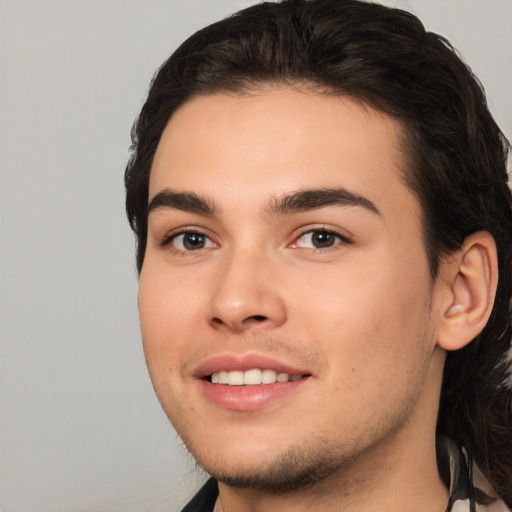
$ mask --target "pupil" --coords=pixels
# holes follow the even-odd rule
[[[313,245],[317,248],[323,248],[332,246],[334,242],[335,238],[331,233],[325,232],[315,232],[312,237]]]
[[[192,250],[199,249],[203,247],[205,242],[204,241],[204,236],[196,233],[193,233],[186,235],[183,240],[184,247],[187,249]]]

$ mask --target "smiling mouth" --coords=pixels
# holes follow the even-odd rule
[[[310,376],[310,374],[290,374],[282,372],[277,372],[271,369],[252,369],[245,371],[223,371],[215,372],[205,378],[213,384],[232,386],[248,386],[265,385],[279,383],[294,382]]]

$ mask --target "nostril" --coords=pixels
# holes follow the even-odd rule
[[[268,317],[261,315],[254,315],[249,317],[244,321],[249,322],[253,321],[256,322],[262,322],[268,319],[266,318]]]
[[[227,327],[236,330],[244,330],[252,326],[256,326],[267,322],[271,319],[264,315],[251,315],[244,318],[238,319],[224,319],[221,317],[212,317],[210,320],[210,324],[216,328],[220,328]]]

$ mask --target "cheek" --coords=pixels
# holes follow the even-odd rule
[[[302,321],[301,329],[307,332],[309,338],[314,339],[330,359],[348,376],[356,372],[382,372],[388,366],[406,358],[412,359],[425,349],[423,341],[429,312],[430,278],[426,266],[420,265],[416,257],[399,259],[396,254],[386,258],[381,255],[380,259],[372,258],[373,265],[348,265],[342,269],[334,269],[331,276],[315,277],[315,286],[300,284],[297,294],[303,289],[315,290],[316,292],[300,296],[301,313],[296,316]]]
[[[180,368],[188,346],[187,337],[197,323],[189,319],[193,316],[192,306],[197,299],[194,295],[193,286],[180,286],[184,280],[172,279],[163,271],[156,271],[148,266],[141,272],[138,297],[140,321],[144,351],[149,374],[155,391],[164,410],[173,424],[179,416],[179,411],[183,411],[190,407],[183,389],[180,374]]]
[[[179,360],[186,345],[186,341],[199,328],[198,315],[200,310],[197,291],[199,282],[194,279],[170,276],[167,272],[143,268],[140,278],[138,299],[140,322],[145,354],[151,372],[156,372],[158,367],[176,370]]]
[[[428,310],[424,303],[424,294],[409,285],[400,286],[393,278],[378,280],[373,277],[355,287],[346,287],[342,293],[337,286],[337,299],[317,304],[310,310],[319,312],[303,324],[311,339],[315,339],[319,349],[326,359],[328,366],[322,377],[325,385],[331,392],[325,393],[325,397],[334,395],[339,397],[339,408],[331,413],[335,415],[334,423],[342,425],[351,424],[357,416],[369,424],[380,414],[396,412],[397,404],[413,404],[420,392],[427,375],[429,356],[427,342],[429,338],[425,316]],[[323,407],[333,408],[327,399]],[[351,410],[350,418],[345,414]]]

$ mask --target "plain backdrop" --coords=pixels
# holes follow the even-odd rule
[[[0,511],[5,512],[158,512],[179,510],[202,481],[157,402],[145,368],[138,325],[136,301],[137,281],[134,264],[134,243],[124,215],[123,172],[128,153],[130,127],[143,102],[153,72],[185,37],[204,25],[254,2],[241,0],[0,0],[0,289],[1,313],[0,378]],[[416,12],[429,28],[448,37],[466,58],[488,91],[490,107],[509,138],[512,134],[512,0],[414,0],[387,2]]]

